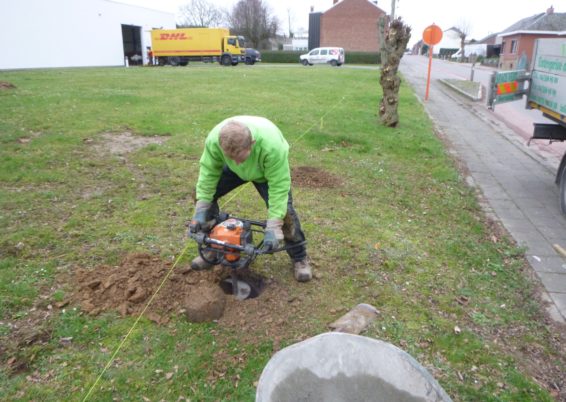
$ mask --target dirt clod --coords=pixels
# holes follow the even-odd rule
[[[192,322],[203,322],[220,319],[223,315],[226,303],[226,297],[220,287],[212,285],[206,285],[195,289],[192,294],[184,298],[184,308],[187,319]]]

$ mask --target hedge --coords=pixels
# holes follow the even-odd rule
[[[261,50],[261,56],[262,62],[271,63],[299,63],[299,56],[308,52],[306,51],[273,51]],[[346,64],[380,64],[380,52],[346,52]]]

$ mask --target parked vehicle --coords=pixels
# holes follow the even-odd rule
[[[245,64],[252,65],[256,63],[261,61],[261,54],[258,50],[251,48],[246,48],[245,51]]]
[[[245,55],[244,38],[241,36],[231,36],[228,29],[224,28],[185,28],[183,29],[166,30],[156,29],[151,31],[152,46],[153,56],[156,58],[159,65],[186,65],[191,61],[218,62],[225,66],[234,66],[241,62],[245,62]]]
[[[544,123],[534,123],[534,131],[531,139],[546,139],[553,142],[566,140],[566,68],[566,38],[559,39],[538,39],[535,44],[532,61],[532,68],[529,75],[525,70],[506,71],[494,73],[490,87],[489,104],[492,109],[497,104],[524,98],[523,94],[527,94],[526,108],[540,110],[544,116],[554,122],[550,124]],[[566,154],[564,154],[556,174],[555,182],[559,187],[560,206],[562,213],[566,216]],[[528,88],[526,89],[525,82],[528,82]]]
[[[300,61],[304,66],[316,64],[329,64],[333,66],[341,66],[345,61],[345,53],[343,48],[333,47],[320,47],[312,50],[307,54],[300,55]]]

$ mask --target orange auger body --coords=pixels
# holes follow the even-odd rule
[[[243,222],[234,218],[230,218],[222,222],[214,227],[209,236],[212,239],[234,245],[243,246],[244,228]],[[240,255],[239,251],[234,253],[229,253],[225,254],[225,259],[230,262],[234,262],[240,259]],[[212,248],[222,249],[224,247],[212,244]],[[236,251],[233,249],[227,248],[227,251]]]

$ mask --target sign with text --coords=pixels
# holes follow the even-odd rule
[[[537,108],[557,119],[566,122],[566,39],[554,39],[552,40],[538,40],[535,48],[531,84],[528,99],[528,106],[532,108]]]

